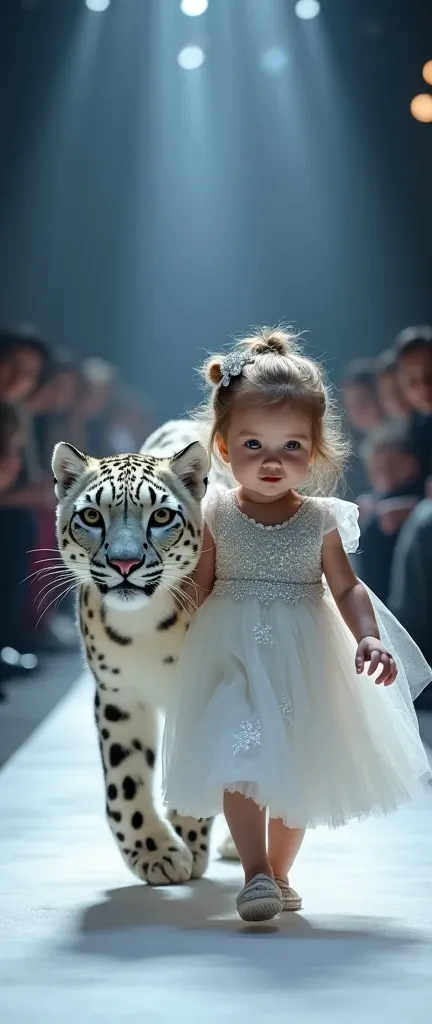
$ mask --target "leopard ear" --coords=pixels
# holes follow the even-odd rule
[[[170,460],[170,468],[182,482],[196,500],[201,500],[205,495],[207,489],[209,466],[209,457],[204,447],[198,442],[193,442],[180,452],[173,456]]]
[[[65,442],[59,442],[54,449],[52,461],[52,469],[54,477],[55,491],[57,497],[60,501],[64,497],[76,481],[88,471],[90,462],[89,458],[73,446]]]

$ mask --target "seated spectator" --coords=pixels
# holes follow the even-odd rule
[[[0,378],[0,398],[11,403],[18,404],[27,399],[42,383],[49,371],[50,361],[50,350],[48,345],[33,328],[25,326],[12,330],[4,329],[0,331],[0,364],[3,368]]]
[[[3,388],[0,399],[14,406],[19,417],[21,426],[23,447],[23,462],[20,476],[15,486],[0,496],[0,507],[21,510],[33,509],[37,507],[53,507],[51,480],[49,472],[45,474],[40,464],[36,440],[33,433],[32,416],[30,405],[31,400],[49,377],[51,370],[51,355],[47,343],[29,328],[20,328],[16,330],[4,330],[0,332],[0,352],[2,356],[3,367],[7,366],[7,371],[3,373]]]
[[[394,344],[398,373],[402,390],[411,408],[419,413],[428,415],[432,414],[432,326],[425,325],[418,327],[409,327],[403,330],[397,337]]]
[[[8,491],[18,478],[22,464],[22,434],[18,415],[13,406],[0,402],[0,495]]]
[[[361,461],[358,455],[358,447],[362,438],[375,428],[382,420],[382,412],[379,402],[376,367],[374,361],[365,359],[355,361],[348,365],[344,372],[342,383],[341,399],[351,431],[354,459],[346,475],[346,481],[348,494],[355,498],[361,491],[365,490],[367,483]]]
[[[411,414],[411,407],[403,391],[399,377],[395,351],[389,350],[382,353],[376,363],[377,385],[377,391],[380,407],[387,418],[396,420],[407,421]]]
[[[365,434],[371,431],[381,422],[383,415],[379,400],[376,366],[373,360],[355,360],[347,366],[344,372],[342,384],[342,403],[345,410],[349,425],[360,434]]]
[[[398,374],[402,391],[412,410],[410,425],[414,442],[421,458],[425,479],[432,471],[432,327],[426,326],[407,328],[398,335],[394,344]]]
[[[22,581],[28,577],[31,570],[31,551],[45,543],[40,537],[40,511],[47,508],[52,522],[54,506],[51,473],[41,465],[30,406],[31,399],[44,384],[51,371],[51,358],[49,346],[36,332],[29,328],[0,331],[0,348],[3,386],[2,397],[19,421],[21,450],[19,473],[0,493],[0,525],[2,568],[9,585],[0,594],[0,611],[5,635],[1,637],[2,649],[12,651],[12,659],[7,670],[9,675],[16,671],[36,666],[37,658],[33,653],[37,645],[42,647],[43,631],[38,631],[38,637],[33,634],[31,619],[32,603],[29,599],[28,587],[22,586]]]
[[[33,395],[29,398],[27,405],[33,417],[34,430],[40,464],[51,478],[50,469],[53,448],[59,440],[66,438],[72,442],[71,432],[72,415],[76,406],[81,378],[80,372],[69,357],[57,353],[52,361],[49,375]]]
[[[424,500],[417,507],[401,530],[395,549],[391,577],[388,603],[390,608],[417,643],[429,664],[432,663],[432,501]],[[430,707],[432,696],[430,686],[425,695],[425,700]]]
[[[400,529],[424,493],[424,480],[420,458],[417,454],[409,429],[402,424],[394,422],[387,422],[380,425],[361,446],[361,453],[368,482],[372,489],[368,507],[362,507],[361,497],[359,503],[363,519],[360,562],[361,566],[360,573],[365,582],[383,601],[387,601],[393,554]]]
[[[11,345],[6,332],[0,332],[0,401],[7,398],[13,387],[17,371]]]
[[[97,457],[101,457],[111,454],[105,443],[105,426],[110,413],[111,404],[114,396],[116,380],[118,372],[116,368],[106,361],[98,358],[88,358],[81,366],[82,381],[71,424],[72,434],[72,442],[80,450]]]
[[[424,492],[424,481],[421,471],[421,462],[417,453],[409,427],[396,421],[385,421],[361,443],[360,453],[366,472],[368,480],[376,500],[382,501],[385,496],[414,494],[419,501]]]
[[[29,671],[36,667],[38,661],[33,655],[23,654],[21,644],[25,605],[27,597],[26,589],[20,585],[28,570],[27,546],[32,546],[33,534],[31,519],[28,514],[24,516],[17,515],[13,509],[0,509],[0,561],[3,585],[0,591],[0,685],[18,671]],[[19,416],[13,406],[0,402],[0,498],[8,493],[18,479],[22,466],[22,434]],[[0,688],[0,696],[4,695]]]

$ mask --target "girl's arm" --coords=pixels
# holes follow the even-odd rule
[[[183,589],[186,594],[192,610],[196,610],[205,600],[210,593],[213,587],[215,579],[215,549],[214,538],[205,524],[203,538],[203,544],[200,558],[197,566],[191,575],[187,577],[183,584]]]
[[[389,685],[395,680],[397,669],[394,660],[381,641],[373,607],[366,589],[356,576],[345,552],[338,531],[334,530],[324,536],[322,554],[323,570],[333,597],[344,620],[358,643],[356,655],[356,668],[358,673],[363,672],[366,661],[370,663],[367,675],[372,675],[381,664],[381,673],[375,682]]]

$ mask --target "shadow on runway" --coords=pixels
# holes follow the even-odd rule
[[[267,924],[245,926],[236,915],[235,902],[238,883],[205,879],[181,887],[151,888],[144,885],[133,885],[107,891],[100,903],[88,907],[77,921],[74,944],[67,951],[77,956],[130,963],[170,957],[206,959],[210,963],[215,958],[228,958],[266,975],[266,982],[284,988],[301,984],[303,980],[354,966],[368,972],[368,985],[381,984],[379,961],[399,960],[407,946],[424,941],[421,935],[400,928],[400,923],[379,917],[331,915],[285,914]],[[397,986],[397,970],[395,961],[395,982]]]

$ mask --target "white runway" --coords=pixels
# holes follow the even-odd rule
[[[90,685],[81,679],[66,699],[0,774],[0,1019],[3,1024],[86,1024],[90,1022],[157,1024],[173,1021],[190,1024],[281,1022],[333,1024],[431,1024],[432,1013],[432,788],[420,796],[416,804],[388,819],[331,833],[322,831],[309,835],[292,879],[304,898],[304,912],[261,927],[245,927],[235,916],[234,897],[240,885],[240,868],[214,861],[207,879],[184,887],[155,890],[136,884],[120,860],[103,819],[103,797],[93,724]]]

